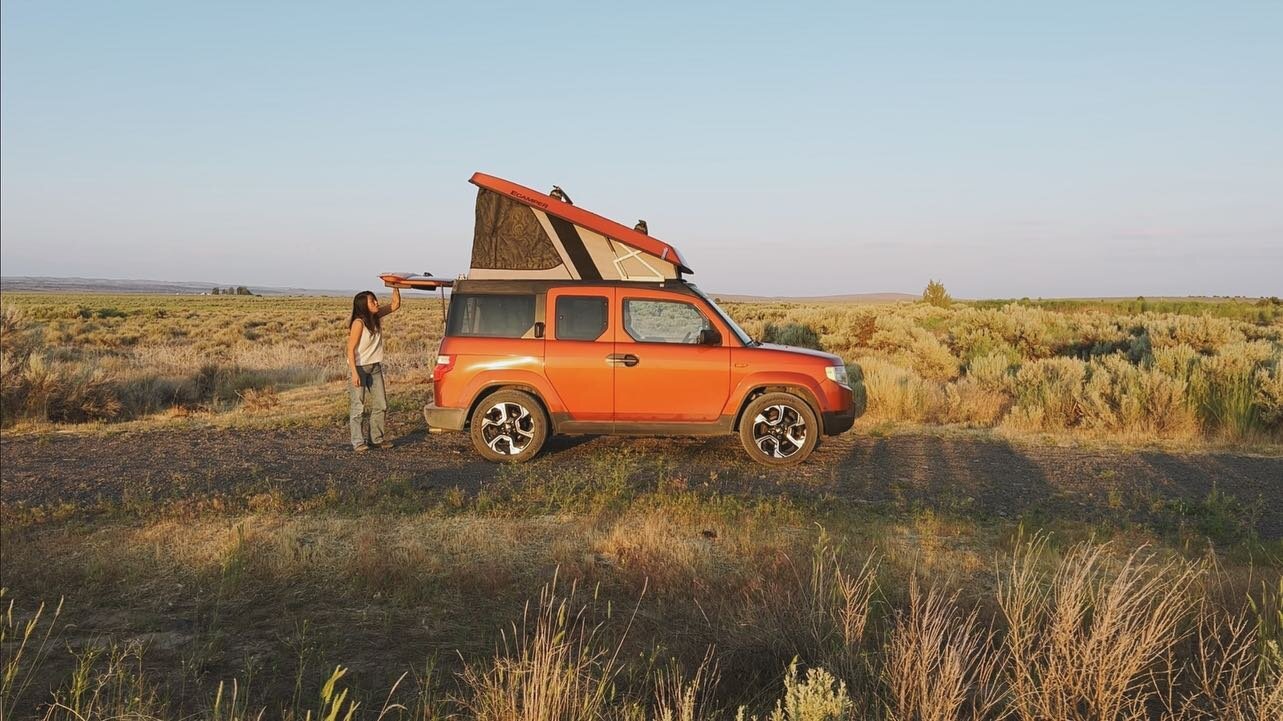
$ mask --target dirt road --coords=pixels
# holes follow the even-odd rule
[[[725,493],[756,494],[783,492],[900,509],[930,508],[984,518],[1037,518],[1110,519],[1148,523],[1160,516],[1197,517],[1211,513],[1231,516],[1266,539],[1283,538],[1283,458],[1215,453],[1183,454],[1147,451],[1009,444],[1000,440],[913,435],[878,437],[850,433],[824,442],[810,461],[794,469],[772,470],[748,462],[734,439],[643,439],[608,437],[558,438],[525,470],[532,478],[574,470],[597,474],[626,463],[630,482],[679,477],[692,484],[712,484]],[[333,485],[399,482],[424,491],[454,487],[473,492],[506,471],[477,458],[463,435],[404,435],[393,449],[354,454],[344,441],[344,430],[293,429],[261,431],[188,430],[151,432],[146,434],[24,436],[0,438],[0,498],[6,505],[113,504],[174,500],[201,495],[237,496],[271,486],[297,499],[324,492]]]

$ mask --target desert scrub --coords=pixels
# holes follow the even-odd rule
[[[958,424],[1011,431],[1056,432],[1133,442],[1165,439],[1236,444],[1283,442],[1278,368],[1283,357],[1283,307],[1267,301],[1084,301],[954,302],[946,308],[928,304],[726,303],[727,311],[755,338],[824,349],[866,367],[870,416],[879,420]],[[232,417],[272,407],[274,416],[330,423],[333,410],[297,399],[291,389],[324,389],[344,378],[342,347],[347,298],[97,296],[4,294],[24,330],[5,336],[5,372],[21,379],[19,368],[41,368],[45,384],[4,383],[5,424],[21,418],[61,420],[161,418],[176,410]],[[409,393],[416,404],[430,391],[430,372],[441,333],[442,309],[438,299],[409,296],[385,342],[385,364],[394,379],[392,394]],[[68,402],[46,404],[40,397],[67,389]],[[277,401],[246,406],[242,400],[251,392]]]
[[[25,418],[69,422],[79,422],[114,418],[119,413],[121,405],[111,388],[109,380],[101,370],[91,365],[46,359],[42,330],[32,325],[21,310],[12,306],[6,306],[0,320],[0,419],[6,425]]]
[[[176,411],[212,414],[257,414],[269,409],[283,417],[291,416],[291,389],[318,387],[346,376],[342,354],[347,298],[265,298],[242,296],[173,297],[159,296],[98,296],[5,294],[3,420],[7,428],[16,422],[70,423],[171,417]],[[406,379],[426,379],[440,335],[441,311],[438,301],[411,297],[405,310],[390,319],[397,331],[389,336],[385,350],[388,369]],[[316,407],[299,407],[297,415],[316,416]]]

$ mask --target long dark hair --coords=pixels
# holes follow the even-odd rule
[[[376,297],[372,291],[362,291],[354,296],[352,312],[349,321],[349,329],[352,322],[359,319],[371,334],[377,333],[381,331],[380,317],[376,314],[370,312],[367,299]]]

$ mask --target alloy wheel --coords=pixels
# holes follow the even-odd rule
[[[752,433],[753,441],[762,452],[774,458],[781,459],[789,458],[800,451],[806,444],[808,430],[804,419],[797,409],[785,404],[777,404],[764,407],[754,419]]]
[[[500,402],[488,409],[482,419],[481,436],[486,445],[497,454],[514,456],[519,455],[527,449],[535,436],[535,421],[530,411],[522,405],[512,402]]]

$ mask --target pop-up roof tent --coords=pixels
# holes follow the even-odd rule
[[[469,279],[546,279],[663,281],[691,271],[675,248],[646,234],[577,207],[566,201],[493,176],[476,172],[470,181],[479,187]]]
[[[692,272],[675,248],[649,235],[575,206],[566,198],[540,192],[490,175],[475,172],[470,181],[478,186],[473,243],[468,279],[622,280],[660,282]],[[383,279],[390,285],[428,289],[453,284],[445,280],[410,274],[383,274]]]

